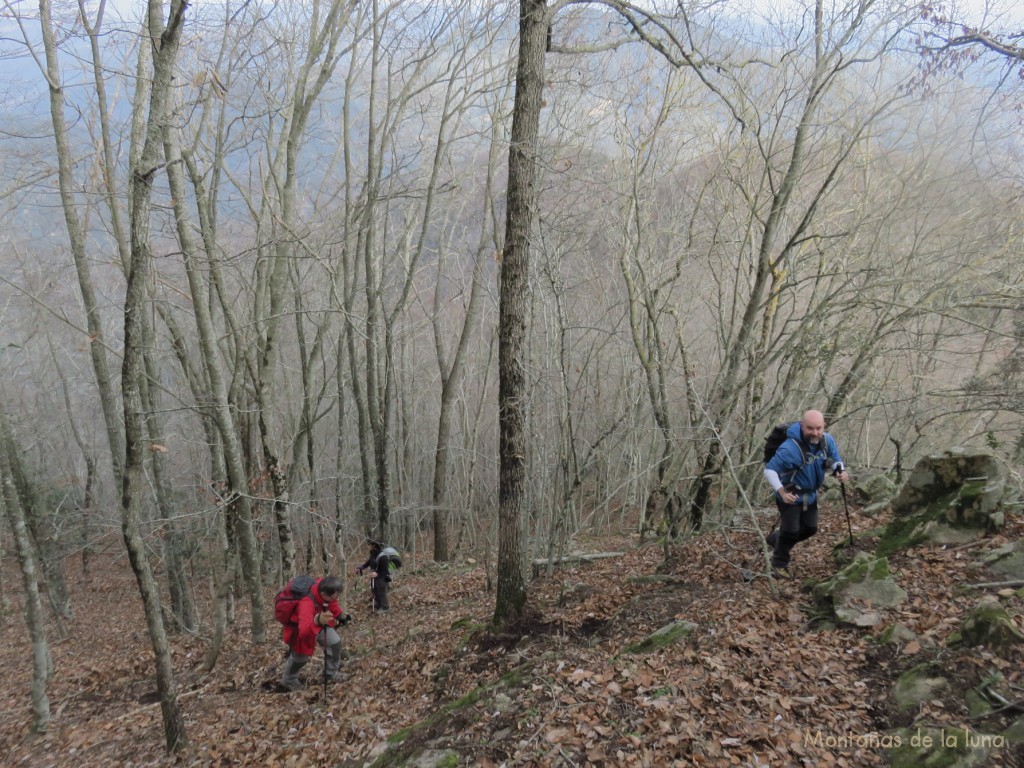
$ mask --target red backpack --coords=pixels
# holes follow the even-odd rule
[[[300,601],[310,595],[311,590],[315,583],[314,579],[308,576],[302,575],[292,578],[276,595],[274,601],[274,614],[277,621],[285,626],[294,622],[294,613]]]

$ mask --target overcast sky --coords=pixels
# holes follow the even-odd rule
[[[1018,0],[948,0],[941,4],[946,8],[967,14],[972,21],[980,22],[987,17],[992,22],[1005,20],[1014,23],[1024,23],[1024,4]],[[790,7],[799,9],[810,6],[812,0],[723,0],[727,8],[740,10],[755,9],[763,11],[773,8],[777,10],[783,10]],[[145,0],[108,0],[108,8],[113,9],[131,18],[137,18],[146,6]],[[204,4],[222,4],[225,0],[191,0],[191,5]],[[633,0],[639,5],[643,5],[643,0]],[[295,3],[300,0],[290,0]]]

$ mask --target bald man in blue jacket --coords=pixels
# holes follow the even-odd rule
[[[770,533],[766,540],[773,548],[772,563],[774,575],[788,579],[792,547],[815,535],[818,528],[818,493],[829,473],[833,474],[840,482],[846,482],[849,478],[834,438],[826,432],[824,416],[819,410],[808,410],[799,421],[789,427],[786,439],[765,466],[764,476],[775,492],[775,501],[780,513],[779,531]]]

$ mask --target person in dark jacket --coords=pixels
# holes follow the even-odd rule
[[[808,410],[799,422],[793,424],[787,431],[787,438],[764,467],[764,476],[775,492],[775,501],[780,513],[779,531],[770,533],[766,540],[773,548],[772,563],[774,575],[788,579],[792,548],[798,543],[815,535],[818,527],[818,492],[824,483],[827,473],[831,473],[841,482],[846,482],[849,478],[834,438],[825,431],[824,414],[816,410]]]
[[[280,685],[290,691],[304,690],[305,685],[299,677],[300,670],[309,662],[318,644],[325,648],[326,677],[332,681],[338,681],[342,653],[341,638],[336,628],[348,621],[348,615],[344,614],[338,600],[342,585],[339,578],[328,576],[315,581],[308,595],[300,600],[294,610],[292,621],[283,628],[282,639],[290,647]]]
[[[392,574],[394,570],[403,566],[398,552],[393,547],[385,546],[375,541],[370,541],[370,553],[368,559],[356,569],[358,574],[362,574],[365,569],[370,571],[373,611],[383,614],[388,613],[390,607],[389,600],[389,586],[392,580]]]

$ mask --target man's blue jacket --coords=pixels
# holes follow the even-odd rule
[[[787,431],[787,438],[779,447],[775,454],[765,467],[776,472],[785,487],[789,490],[795,487],[804,504],[810,505],[816,501],[817,491],[824,483],[826,474],[825,461],[829,458],[834,464],[842,461],[835,440],[826,432],[817,446],[813,446],[803,440],[800,422],[794,422]]]

